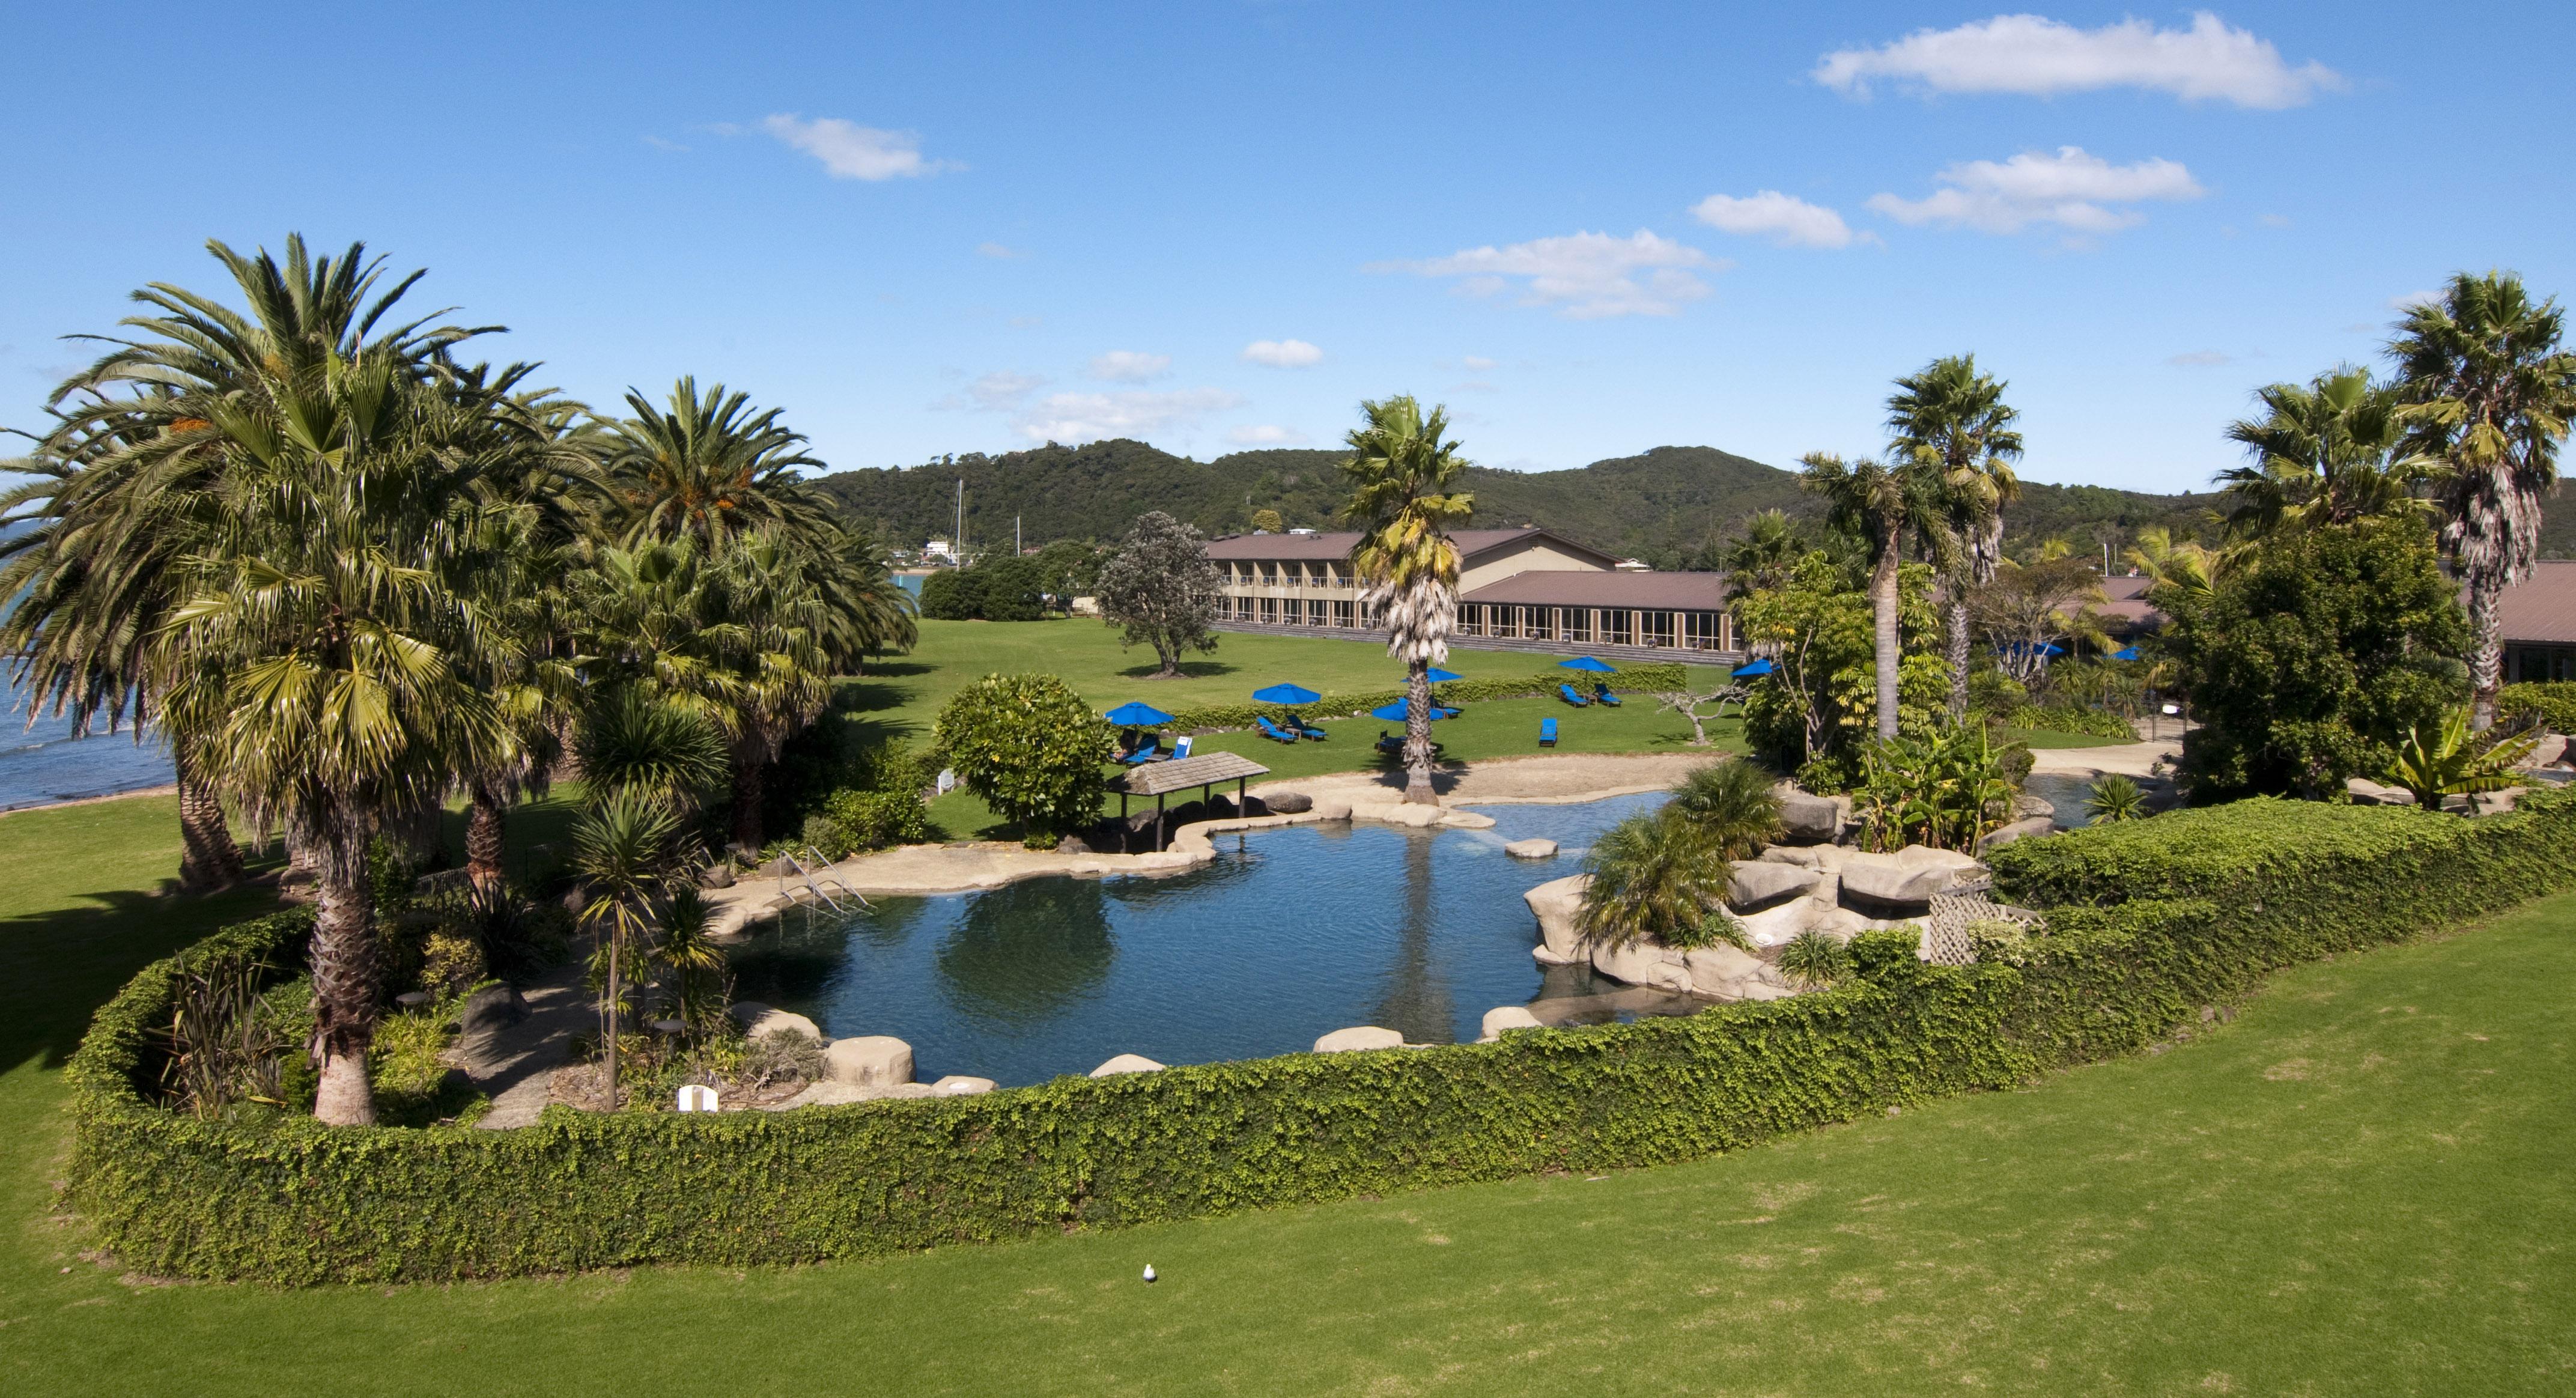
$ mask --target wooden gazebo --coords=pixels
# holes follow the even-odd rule
[[[1237,810],[1243,810],[1246,784],[1251,777],[1269,775],[1269,769],[1237,753],[1221,751],[1174,760],[1148,764],[1128,771],[1118,783],[1122,822],[1128,816],[1128,797],[1154,796],[1157,803],[1157,851],[1168,843],[1164,820],[1168,793],[1196,786],[1202,789],[1202,802],[1208,800],[1214,786],[1230,779],[1238,785]]]

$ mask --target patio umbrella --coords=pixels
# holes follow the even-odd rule
[[[1774,663],[1769,659],[1765,658],[1756,660],[1731,672],[1731,678],[1752,677],[1771,674],[1775,668]]]
[[[1580,656],[1560,663],[1560,667],[1581,671],[1600,673],[1610,673],[1615,672],[1616,667],[1589,656]]]
[[[1174,722],[1173,716],[1142,702],[1132,701],[1110,711],[1104,716],[1107,721],[1117,726],[1133,728],[1157,726]]]
[[[1252,696],[1256,702],[1289,705],[1302,705],[1316,703],[1322,697],[1317,692],[1292,684],[1279,684],[1255,691]]]
[[[1370,716],[1386,721],[1396,722],[1405,721],[1408,717],[1407,702],[1401,700],[1388,703],[1370,711]],[[1450,716],[1446,710],[1435,704],[1430,710],[1431,719],[1436,721]]]
[[[1436,683],[1463,679],[1463,676],[1438,667],[1431,667],[1426,672],[1426,678],[1429,682]]]
[[[2131,646],[2113,653],[2109,658],[2121,661],[2134,661],[2140,659],[2140,650],[2135,646]]]

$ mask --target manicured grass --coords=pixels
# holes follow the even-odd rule
[[[2576,896],[2547,900],[2459,935],[2290,971],[2231,1022],[2200,1027],[2170,1051],[2060,1075],[2018,1092],[1961,1098],[1689,1166],[1526,1181],[863,1263],[770,1271],[660,1270],[490,1285],[311,1290],[141,1284],[83,1256],[79,1227],[48,1216],[67,1127],[56,1067],[97,1004],[140,963],[262,903],[255,893],[192,903],[144,891],[175,862],[171,801],[138,800],[0,820],[0,1020],[10,1053],[0,1086],[0,1390],[33,1394],[622,1393],[649,1386],[771,1393],[1948,1393],[2566,1393],[2576,1380],[2576,1160],[2565,1147],[2576,1086]]]

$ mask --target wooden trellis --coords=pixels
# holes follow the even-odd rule
[[[1994,885],[1990,877],[1960,881],[1932,896],[1922,959],[1934,964],[1958,966],[1972,964],[1977,958],[1978,946],[1970,928],[1977,922],[2006,921],[2020,924],[2027,931],[2039,931],[2046,925],[2043,915],[2033,910],[1996,902],[1989,896]]]

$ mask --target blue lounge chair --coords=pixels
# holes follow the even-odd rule
[[[1577,707],[1587,707],[1590,702],[1574,690],[1570,684],[1560,683],[1558,690],[1561,698],[1570,705]]]
[[[1160,734],[1150,735],[1131,752],[1120,760],[1127,766],[1141,765],[1156,759],[1160,746]]]
[[[1543,748],[1551,748],[1557,745],[1558,737],[1557,720],[1553,717],[1542,718],[1540,728],[1539,745]]]
[[[1595,682],[1595,701],[1606,706],[1617,707],[1622,706],[1622,700],[1611,691],[1605,682]]]
[[[1256,715],[1256,730],[1266,738],[1292,745],[1297,741],[1296,735],[1277,726],[1265,715]]]
[[[1298,736],[1310,740],[1323,741],[1329,736],[1327,731],[1305,720],[1302,714],[1292,713],[1287,715],[1288,727]]]
[[[1191,754],[1194,740],[1192,736],[1184,735],[1178,741],[1168,760],[1178,761],[1187,759]]]

